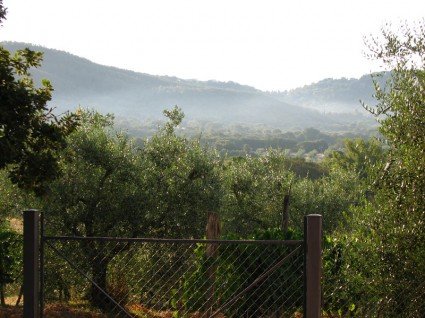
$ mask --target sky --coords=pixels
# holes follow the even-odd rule
[[[386,22],[396,26],[405,21],[417,21],[425,17],[425,1],[419,0],[341,0],[337,1],[325,0],[213,0],[123,0],[119,1],[103,0],[3,0],[4,6],[8,8],[7,18],[0,30],[0,41],[15,41],[26,42],[66,51],[98,63],[155,75],[168,75],[187,79],[232,81],[252,86],[264,90],[287,90],[315,82],[325,78],[358,77],[380,69],[376,63],[365,58],[364,36],[377,35]]]

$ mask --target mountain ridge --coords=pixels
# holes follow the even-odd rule
[[[25,47],[44,52],[44,58],[41,68],[30,70],[36,82],[40,82],[43,77],[50,80],[55,90],[51,104],[57,107],[60,112],[74,109],[78,105],[94,108],[102,112],[112,112],[119,116],[135,118],[141,120],[162,118],[162,109],[177,105],[181,107],[189,120],[207,120],[228,123],[243,123],[248,124],[263,123],[272,127],[283,128],[288,130],[298,128],[315,127],[323,129],[331,129],[339,124],[335,118],[326,116],[306,103],[301,103],[295,98],[290,99],[286,93],[275,94],[262,91],[250,86],[231,82],[189,80],[185,80],[172,76],[165,76],[153,75],[98,64],[70,53],[55,49],[48,49],[40,46],[17,42],[1,42],[2,46],[11,51]],[[358,116],[352,120],[361,120],[365,119]]]

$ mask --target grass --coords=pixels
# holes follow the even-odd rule
[[[12,229],[18,233],[22,234],[23,232],[23,222],[22,218],[11,218],[7,220],[9,220],[10,226]]]

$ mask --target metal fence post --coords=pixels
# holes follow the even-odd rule
[[[23,284],[24,288],[23,292],[24,298],[24,318],[38,318],[39,316],[39,260],[39,210],[26,210],[24,213],[24,236],[23,259],[23,269],[24,273]]]
[[[304,318],[319,318],[321,315],[321,285],[322,263],[321,252],[322,230],[322,216],[317,214],[306,215],[304,219],[304,232],[305,254],[305,262],[304,273],[305,277],[304,288]]]

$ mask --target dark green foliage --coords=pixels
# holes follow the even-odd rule
[[[366,310],[363,315],[368,315],[367,308],[375,301],[379,300],[379,296],[370,294],[370,282],[364,277],[358,275],[357,271],[359,263],[358,254],[354,248],[357,244],[353,241],[347,239],[343,240],[332,239],[331,237],[325,235],[323,247],[323,277],[322,281],[323,299],[323,311],[330,315],[336,315],[344,317],[361,317],[360,310]],[[353,271],[351,267],[356,268]]]
[[[331,293],[329,296],[325,293],[329,290],[334,290],[334,286],[341,285],[340,281],[342,280],[344,262],[344,252],[345,252],[343,244],[339,242],[334,242],[329,236],[325,236],[323,242],[323,251],[324,249],[323,258],[323,276],[324,278],[323,283],[326,285],[322,288],[325,290],[324,300],[324,311],[329,312],[335,311],[342,309],[344,313],[346,311],[344,307],[347,303],[347,299],[340,296],[340,294],[335,295]]]
[[[75,126],[75,116],[65,116],[60,119],[56,118],[47,107],[47,102],[51,100],[52,87],[49,81],[43,80],[40,87],[36,87],[29,73],[30,68],[39,67],[42,59],[42,53],[26,49],[19,50],[12,54],[0,45],[0,161],[0,170],[9,164],[13,165],[10,174],[11,180],[21,187],[35,190],[37,194],[43,194],[45,181],[54,179],[57,175],[59,170],[57,163],[57,149],[63,148],[65,144],[65,137]]]
[[[4,299],[6,286],[13,283],[21,282],[22,276],[21,267],[22,269],[22,236],[11,229],[7,222],[0,221],[0,290],[1,306],[5,305]]]

